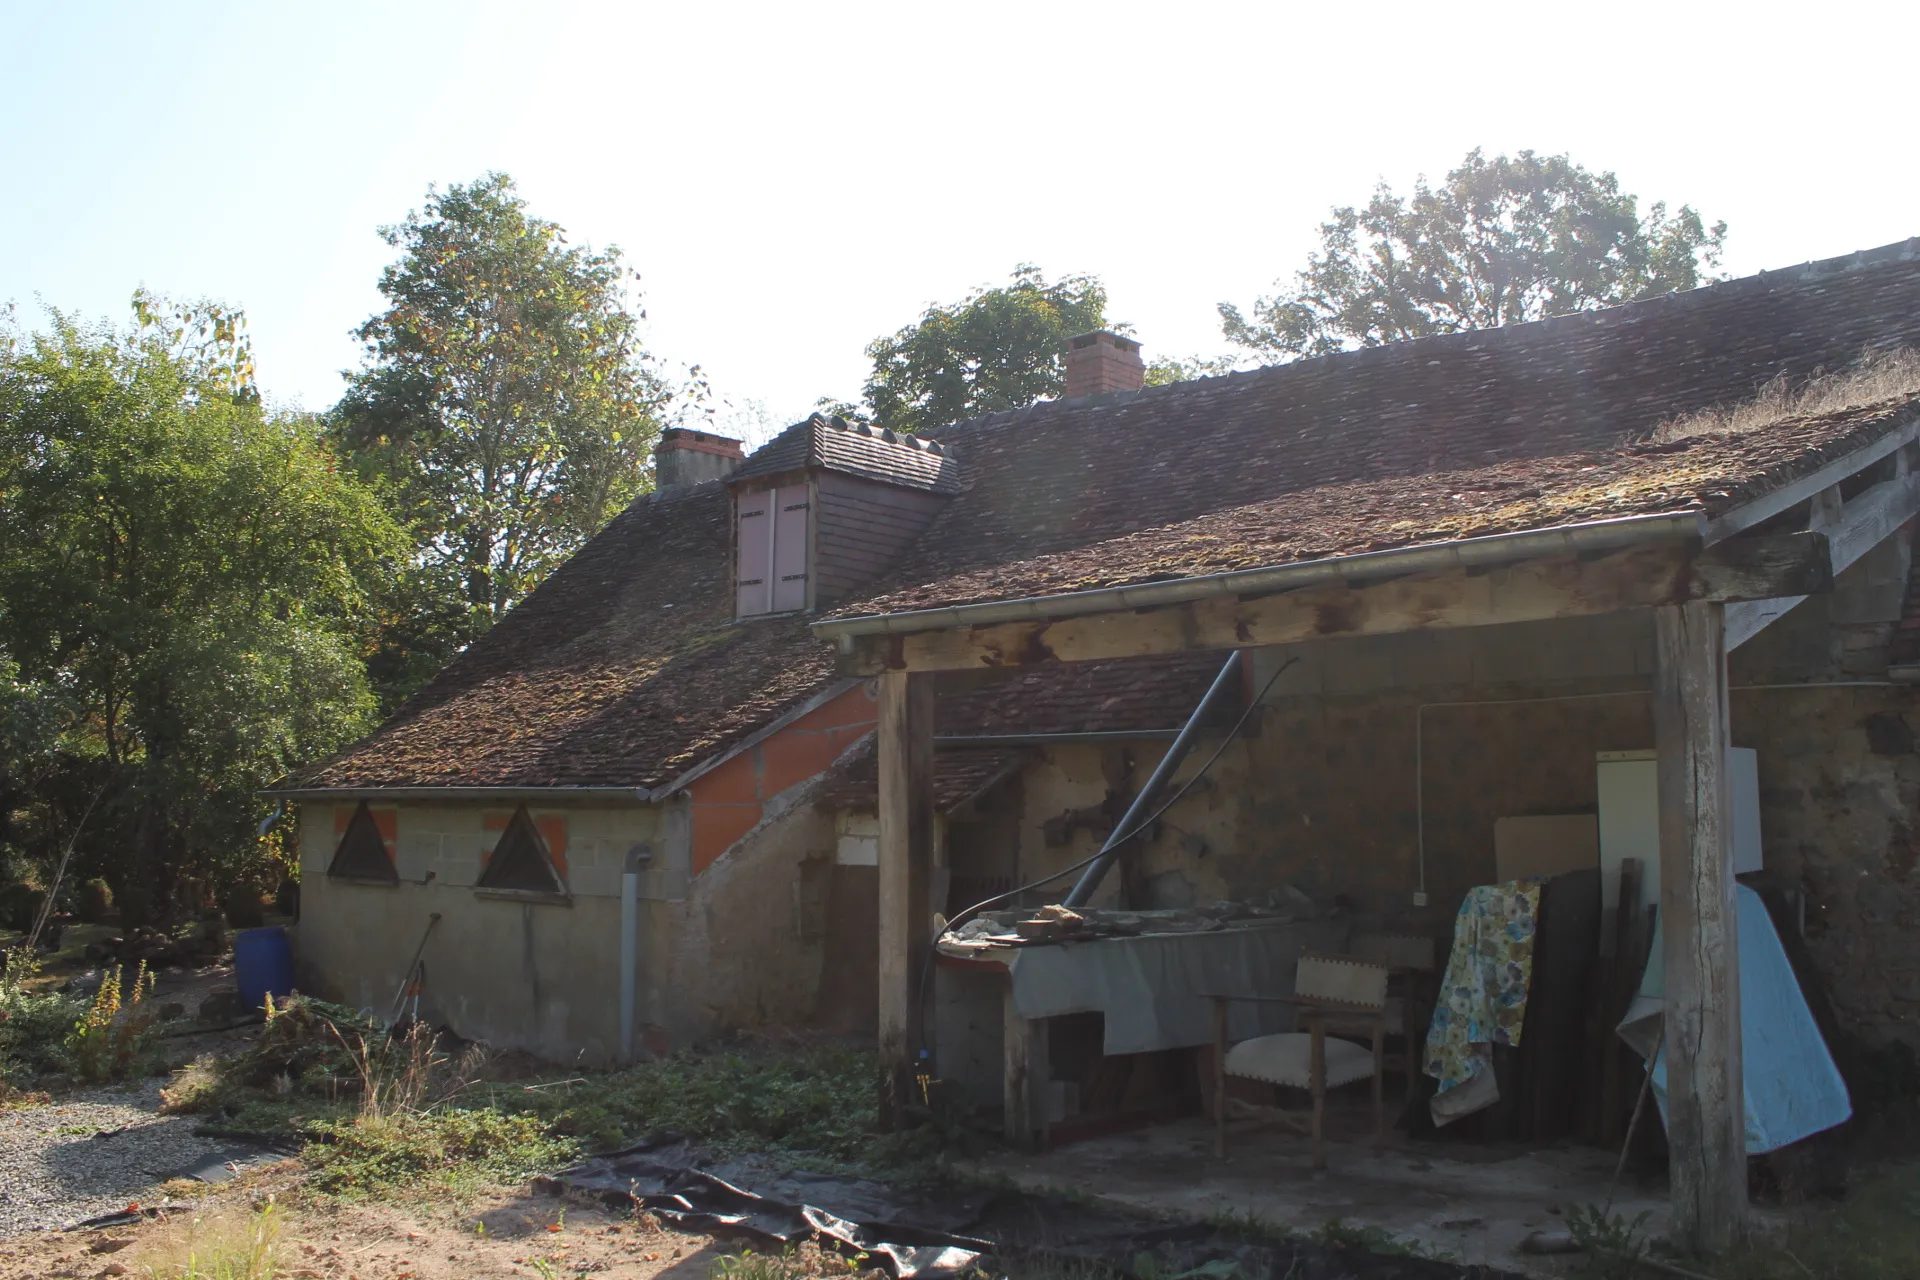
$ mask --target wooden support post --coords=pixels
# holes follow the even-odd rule
[[[882,1072],[882,1122],[903,1127],[916,1092],[914,1079],[922,1025],[921,999],[930,952],[932,922],[929,894],[933,839],[933,677],[894,672],[880,677],[877,740],[879,783],[878,806],[878,1043]]]
[[[1737,922],[1727,779],[1728,706],[1723,604],[1693,602],[1656,609],[1655,720],[1658,770],[1661,901],[1665,970],[1665,1032],[1673,1231],[1676,1242],[1702,1256],[1724,1252],[1744,1233],[1747,1206]]]

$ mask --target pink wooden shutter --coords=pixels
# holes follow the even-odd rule
[[[771,608],[773,555],[774,492],[762,490],[737,496],[737,590],[736,615],[743,616],[765,613]]]
[[[772,610],[778,612],[804,609],[807,605],[807,581],[809,488],[805,483],[778,488],[772,562]]]

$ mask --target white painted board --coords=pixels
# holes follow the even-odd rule
[[[1610,913],[1617,906],[1620,864],[1628,857],[1641,859],[1643,865],[1642,906],[1658,902],[1660,878],[1657,763],[1654,751],[1599,752],[1597,763],[1603,907]],[[1730,748],[1727,772],[1729,782],[1734,869],[1736,874],[1761,870],[1763,864],[1757,772],[1757,753],[1753,748]]]

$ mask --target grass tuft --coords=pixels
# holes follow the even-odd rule
[[[185,1228],[146,1253],[144,1271],[150,1280],[275,1280],[284,1274],[278,1259],[281,1224],[277,1207],[271,1199],[242,1220],[194,1217]]]
[[[1766,383],[1755,397],[1741,404],[1683,415],[1660,425],[1653,434],[1656,441],[1666,443],[1707,434],[1739,434],[1762,430],[1792,419],[1814,417],[1884,403],[1920,394],[1920,351],[1904,348],[1889,352],[1868,353],[1851,369],[1818,375],[1796,387],[1783,376]]]

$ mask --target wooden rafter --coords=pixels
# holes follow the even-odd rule
[[[1829,544],[1832,574],[1836,577],[1920,513],[1920,472],[1912,468],[1913,445],[1908,444],[1895,451],[1895,474],[1844,500],[1838,481],[1808,494],[1802,500],[1808,503],[1807,529],[1825,534]],[[1803,594],[1730,604],[1726,611],[1725,643],[1730,652],[1808,598]],[[1883,453],[1864,465],[1871,465],[1887,455]]]

